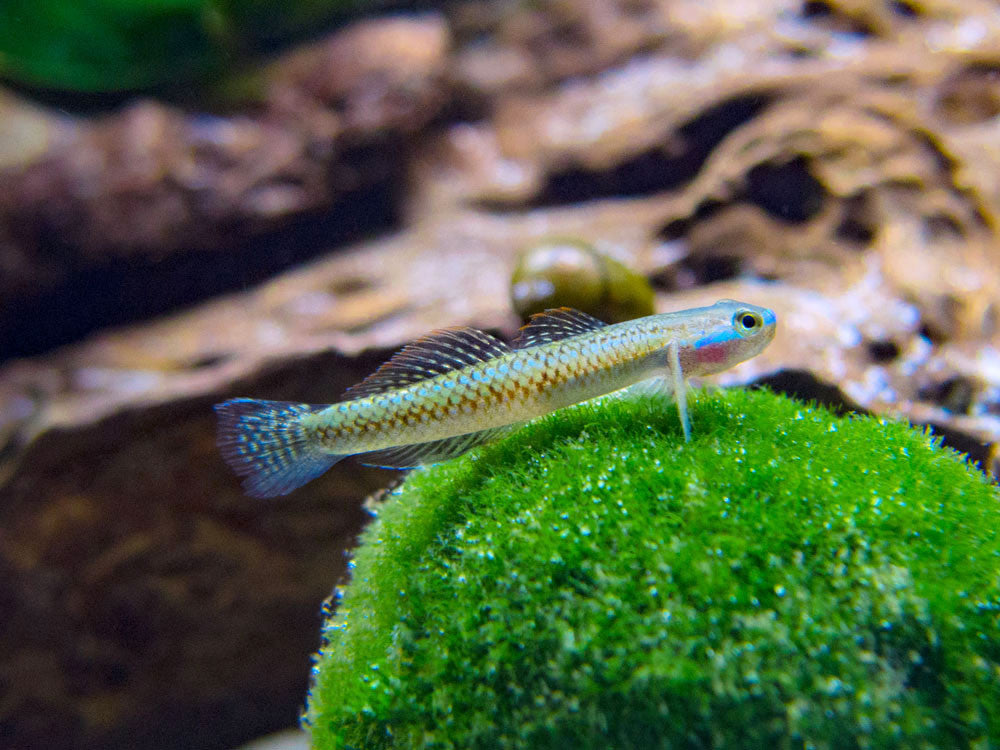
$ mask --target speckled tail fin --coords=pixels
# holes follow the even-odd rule
[[[244,478],[243,487],[250,497],[263,498],[287,494],[323,473],[344,456],[325,453],[302,426],[301,417],[326,407],[303,404],[238,398],[214,406],[219,418],[217,443],[223,458],[236,474]]]

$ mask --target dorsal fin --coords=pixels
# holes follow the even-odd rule
[[[602,328],[607,324],[587,314],[569,307],[560,307],[532,315],[528,323],[521,328],[512,345],[513,349],[523,349],[563,339]]]
[[[396,389],[452,371],[508,354],[512,350],[505,343],[486,333],[469,327],[457,327],[434,331],[403,348],[364,380],[346,391],[345,398],[356,399]]]

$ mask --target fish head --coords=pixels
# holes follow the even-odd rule
[[[772,341],[776,332],[776,317],[774,312],[768,308],[733,300],[721,300],[714,305],[702,309],[702,323],[682,351],[682,368],[686,374],[702,375],[720,372],[757,355]]]

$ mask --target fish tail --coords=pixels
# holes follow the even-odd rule
[[[305,404],[237,398],[215,405],[219,420],[217,442],[222,456],[235,473],[244,478],[243,485],[249,496],[263,498],[287,494],[323,473],[344,456],[327,453],[303,426],[302,417],[324,407]]]

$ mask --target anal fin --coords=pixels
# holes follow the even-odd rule
[[[365,465],[377,467],[402,469],[440,462],[460,456],[473,448],[498,438],[513,429],[514,424],[460,435],[439,440],[403,445],[381,450],[358,454],[358,459]]]
[[[672,380],[662,375],[657,375],[634,384],[624,389],[623,394],[631,398],[672,398],[674,392]]]

